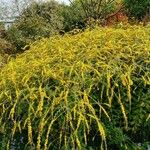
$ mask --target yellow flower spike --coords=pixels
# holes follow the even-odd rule
[[[32,135],[32,125],[29,117],[28,122],[28,142],[30,145],[33,141],[32,138],[33,140]]]

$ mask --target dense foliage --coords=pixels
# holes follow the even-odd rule
[[[63,18],[63,28],[64,32],[72,31],[73,29],[78,28],[85,28],[85,19],[83,11],[79,3],[78,2],[74,2],[69,5],[69,6],[64,4],[64,5],[61,6],[61,14]]]
[[[92,31],[87,31],[74,36],[66,35],[63,37],[58,36],[47,39],[42,39],[32,44],[30,50],[11,60],[0,72],[0,148],[3,149],[45,149],[51,149],[55,150],[62,149],[103,149],[101,148],[116,149],[145,149],[145,144],[150,140],[150,35],[150,27],[145,27],[134,26],[115,29],[111,28],[99,28]],[[142,143],[142,147],[138,147],[137,143]]]
[[[9,57],[8,54],[11,54],[15,52],[15,49],[12,44],[5,39],[5,38],[7,35],[6,31],[4,29],[4,25],[0,23],[0,70],[7,62],[7,58]]]
[[[142,20],[143,18],[146,14],[146,12],[147,14],[149,10],[150,12],[150,1],[148,0],[124,0],[124,4],[125,4],[127,10],[130,17],[135,17],[137,19]]]
[[[15,50],[15,49],[12,45],[11,43],[6,40],[2,38],[0,38],[0,53],[2,54],[6,54],[4,53],[8,54],[12,54]]]
[[[113,12],[117,9],[118,5],[120,5],[121,2],[117,0],[107,0],[109,1],[104,0],[98,1],[100,0],[72,0],[69,6],[64,5],[64,6],[61,13],[64,19],[64,25],[63,23],[64,29],[64,31],[70,31],[76,28],[82,29],[90,25],[90,26],[94,26],[95,24],[94,20],[95,22],[96,20],[99,24],[103,24],[104,21],[108,14],[112,13]]]
[[[49,1],[51,2],[34,3],[30,5],[30,6],[26,8],[15,22],[8,32],[8,37],[11,42],[15,45],[16,45],[17,49],[20,50],[27,44],[42,37],[49,37],[55,34],[58,34],[59,32],[63,27],[63,19],[61,15],[59,14],[60,10],[60,5],[55,1]]]
[[[91,0],[93,1],[89,0],[74,0],[73,2],[79,3],[84,14],[85,18],[94,18],[95,20],[100,19],[104,19],[110,12],[114,11],[115,7],[115,4],[119,1],[117,0]]]
[[[54,1],[46,2],[42,2],[34,3],[30,4],[27,8],[25,8],[19,17],[15,22],[8,32],[8,40],[12,42],[11,43],[17,47],[18,52],[22,50],[24,46],[42,37],[49,37],[59,33],[63,34],[74,29],[83,29],[87,26],[94,23],[93,21],[89,21],[89,19],[91,19],[98,20],[99,24],[103,22],[105,17],[110,13],[115,11],[115,10],[118,6],[118,4],[116,0],[110,0],[106,2],[105,0],[100,1],[96,0],[92,1],[86,0],[73,0],[70,4],[70,5],[61,4],[53,0]]]
[[[32,3],[26,8],[22,12],[8,32],[8,36],[7,40],[9,40],[12,44],[16,46],[18,52],[27,50],[23,47],[42,37],[50,37],[57,34],[64,34],[69,31],[76,29],[83,29],[83,30],[87,27],[92,27],[96,25],[107,25],[108,19],[111,15],[113,16],[118,10],[122,10],[131,19],[131,23],[136,22],[135,19],[142,20],[150,8],[150,2],[146,0],[142,1],[138,0],[106,0],[72,0],[69,5],[59,3],[54,0],[48,2],[42,2]],[[143,19],[144,25],[150,20],[149,15]],[[114,24],[119,22],[114,20]],[[112,19],[116,17],[112,17]]]

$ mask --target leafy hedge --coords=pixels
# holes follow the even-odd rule
[[[11,54],[15,52],[15,49],[13,45],[9,42],[3,38],[0,38],[0,53],[3,54]]]
[[[66,35],[62,37],[59,36],[47,39],[42,39],[32,44],[30,50],[11,60],[0,72],[0,149],[7,149],[37,149],[37,150],[44,149],[83,149],[100,149],[104,148],[113,149],[144,149],[150,138],[150,46],[150,27],[130,26],[116,29],[110,28],[98,28],[91,31],[89,30],[74,36]],[[140,148],[137,143],[143,143]]]
[[[58,34],[63,27],[63,18],[60,14],[61,5],[57,2],[52,0],[49,2],[33,3],[23,10],[20,16],[15,21],[8,31],[8,39],[12,44],[16,46],[17,52],[21,52],[24,51],[24,46],[29,44],[33,41],[34,41],[43,37],[49,37]]]
[[[143,1],[139,0],[124,0],[124,3],[126,8],[128,12],[128,14],[130,17],[134,17],[135,19],[139,19],[140,21],[143,20],[144,16],[149,12],[150,8],[150,1],[148,0],[141,0]]]
[[[5,40],[6,39],[0,38],[0,70],[7,62],[9,56],[10,58],[10,54],[13,54],[15,51],[15,49],[12,45],[12,44]]]

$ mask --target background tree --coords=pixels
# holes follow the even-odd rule
[[[70,4],[69,6],[65,5],[63,7],[62,15],[64,19],[64,29],[65,31],[69,31],[75,28],[84,28],[88,25],[91,24],[93,27],[94,23],[95,22],[91,22],[91,20],[95,21],[96,20],[101,23],[105,20],[106,16],[111,13],[115,11],[118,6],[122,1],[123,0],[70,0]]]
[[[80,4],[83,10],[84,14],[86,18],[92,18],[96,20],[97,19],[101,19],[105,17],[106,15],[114,10],[116,0],[77,0]]]
[[[68,5],[62,4],[61,7],[62,5],[61,14],[60,14],[63,18],[63,30],[66,32],[70,31],[77,27],[77,28],[81,28],[85,27],[84,19],[85,19],[84,13],[82,8],[79,2],[75,0],[76,1],[71,2],[70,5]]]
[[[49,2],[45,2],[33,3],[23,10],[21,14],[14,24],[10,29],[8,32],[9,36],[8,36],[10,41],[17,46],[17,49],[21,49],[23,47],[27,44],[34,40],[38,39],[42,37],[48,37],[58,33],[63,27],[63,18],[59,15],[60,11],[60,4],[55,1],[51,1]]]
[[[122,0],[70,0],[70,7],[69,5],[68,11],[71,16],[70,18],[65,11],[65,14],[67,17],[64,17],[66,21],[66,18],[68,18],[70,19],[67,19],[67,23],[76,24],[72,26],[78,25],[84,27],[88,25],[93,26],[94,26],[95,23],[99,23],[102,24],[107,16],[109,14],[113,12],[117,9],[118,5],[120,5],[122,2]]]
[[[148,0],[124,0],[124,3],[126,7],[126,11],[127,10],[130,17],[134,17],[135,19],[142,20],[143,18],[146,14],[150,8],[150,1]]]

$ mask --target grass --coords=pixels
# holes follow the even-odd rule
[[[16,149],[35,149],[39,150],[56,149],[111,149],[129,149],[133,148],[138,149],[137,143],[142,143],[149,142],[149,133],[150,122],[149,118],[150,112],[150,38],[150,27],[130,26],[120,28],[97,28],[92,31],[88,30],[82,33],[75,35],[56,36],[48,39],[42,39],[32,44],[29,50],[13,59],[0,71],[0,147],[3,149],[10,149],[15,145]]]

